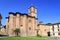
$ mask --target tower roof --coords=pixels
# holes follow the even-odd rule
[[[32,5],[27,9],[30,9],[32,7],[36,8],[36,7]]]

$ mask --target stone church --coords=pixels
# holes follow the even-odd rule
[[[0,36],[2,33],[2,35],[15,36],[16,36],[16,33],[13,31],[17,28],[20,29],[20,33],[17,35],[22,36],[36,36],[37,35],[37,31],[40,36],[45,36],[56,37],[60,37],[60,22],[58,23],[52,23],[54,24],[50,23],[45,24],[40,22],[41,23],[38,23],[37,19],[38,21],[37,15],[37,11],[35,7],[34,6],[30,6],[28,9],[28,13],[22,13],[18,12],[14,13],[15,12],[9,12],[9,16],[7,17],[6,18],[6,26],[1,28],[0,29]],[[0,22],[0,24],[1,24],[1,23]]]
[[[14,31],[17,27],[18,29],[19,27],[20,31],[19,35],[22,36],[36,36],[36,30],[35,30],[37,26],[37,21],[36,8],[34,6],[30,6],[28,9],[28,14],[24,13],[16,12],[17,13],[11,12],[9,12],[9,16],[7,17],[6,18],[6,31],[7,35],[11,36],[15,36],[16,35]]]

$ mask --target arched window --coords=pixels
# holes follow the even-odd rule
[[[31,22],[31,20],[28,21]]]
[[[31,27],[29,27],[29,30],[31,30]]]
[[[23,26],[22,24],[21,27]]]

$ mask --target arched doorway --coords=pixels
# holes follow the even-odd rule
[[[47,32],[47,35],[50,36],[50,32]]]

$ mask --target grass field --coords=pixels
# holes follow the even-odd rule
[[[53,38],[47,37],[2,37],[4,38],[0,38],[0,40],[55,40]]]

